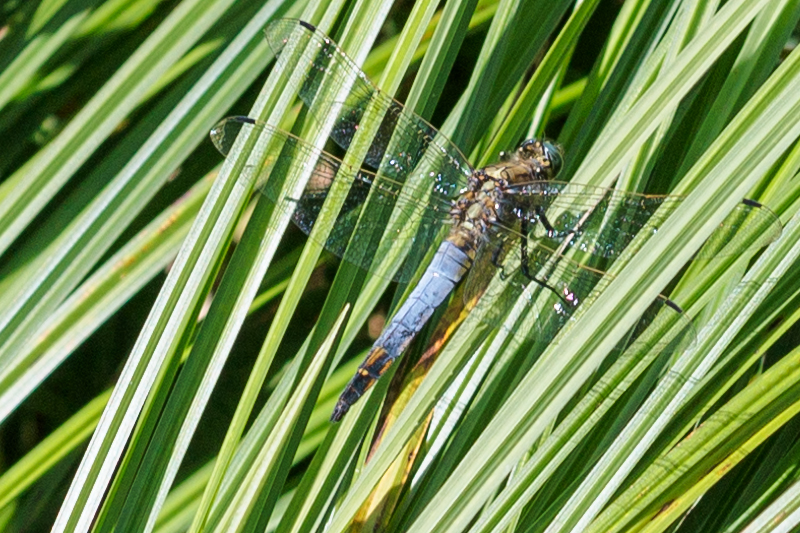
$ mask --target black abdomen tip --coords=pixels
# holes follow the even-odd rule
[[[313,32],[316,32],[316,27],[310,23],[305,21],[300,20],[299,23],[300,25]]]
[[[350,406],[340,400],[337,403],[330,418],[330,422],[339,422],[347,412]]]

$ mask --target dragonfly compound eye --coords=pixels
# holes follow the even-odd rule
[[[543,155],[545,159],[549,161],[553,177],[559,172],[563,165],[563,149],[558,145],[546,140],[542,142]]]
[[[541,139],[528,139],[521,144],[518,150],[519,157],[530,160],[536,160],[543,168],[550,169],[550,176],[552,177],[556,175],[563,165],[563,151],[559,145],[550,141]]]

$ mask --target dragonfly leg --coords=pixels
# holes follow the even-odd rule
[[[521,231],[522,235],[520,239],[520,269],[524,276],[542,287],[547,289],[554,293],[563,303],[570,307],[571,305],[559,292],[558,290],[547,283],[543,280],[539,279],[531,273],[530,268],[527,246],[528,220],[523,218],[521,221]],[[548,232],[554,231],[553,230],[543,213],[538,213],[539,220]]]
[[[500,263],[500,256],[503,250],[504,244],[500,243],[495,249],[492,253],[491,259],[492,265],[500,270],[500,279],[505,280],[507,277],[505,266]]]
[[[552,236],[556,233],[553,227],[549,222],[542,206],[536,206],[535,210],[538,220],[546,230],[548,236]]]

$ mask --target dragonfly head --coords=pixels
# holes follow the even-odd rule
[[[531,160],[536,160],[547,173],[551,179],[557,175],[563,165],[563,149],[557,144],[544,139],[528,139],[521,144],[518,150],[518,154],[522,159]]]

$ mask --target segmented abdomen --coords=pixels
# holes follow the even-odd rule
[[[340,396],[331,417],[332,422],[340,420],[348,410],[391,365],[394,360],[402,354],[436,309],[452,291],[471,265],[472,260],[467,253],[448,240],[441,244],[428,268],[420,281],[386,327]]]

